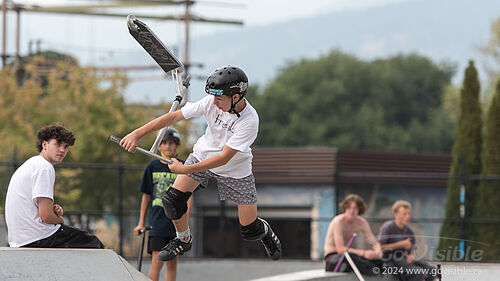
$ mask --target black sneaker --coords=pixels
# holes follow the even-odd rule
[[[267,254],[271,259],[276,260],[280,259],[280,258],[282,254],[282,249],[280,241],[276,235],[275,235],[270,226],[266,221],[260,218],[257,219],[261,220],[265,227],[265,235],[261,240],[261,241],[265,248]]]
[[[192,237],[190,237],[188,242],[184,242],[177,238],[172,239],[166,246],[162,248],[158,255],[158,258],[163,261],[169,261],[175,258],[176,256],[181,255],[185,252],[189,251],[191,249],[192,245]]]

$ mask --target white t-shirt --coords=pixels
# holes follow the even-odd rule
[[[55,171],[53,166],[46,160],[41,155],[31,157],[16,170],[11,179],[8,187],[5,205],[5,217],[8,229],[8,239],[10,247],[20,247],[50,236],[58,230],[61,225],[48,224],[44,223],[39,216],[37,197],[44,197],[53,199],[53,195],[55,178]]]
[[[225,145],[238,151],[228,163],[224,165],[210,170],[214,173],[221,176],[235,178],[242,178],[251,175],[252,171],[252,153],[250,148],[257,136],[259,123],[258,115],[254,108],[246,100],[246,106],[240,113],[240,118],[236,114],[232,114],[223,111],[216,107],[213,103],[214,96],[210,95],[194,103],[188,103],[181,109],[184,118],[189,119],[195,117],[205,116],[207,124],[207,128],[204,135],[198,139],[193,149],[193,154],[198,160],[202,161],[213,156],[220,154]]]

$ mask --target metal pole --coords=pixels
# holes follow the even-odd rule
[[[359,271],[359,270],[354,262],[350,256],[350,254],[346,251],[344,254],[348,262],[355,273],[357,277],[360,281],[365,281],[365,280]]]
[[[13,153],[13,160],[12,164],[13,168],[12,173],[14,173],[17,169],[19,165],[18,166],[17,153],[17,146],[14,146]]]
[[[437,264],[437,273],[438,281],[442,281],[441,266],[441,264]]]
[[[460,233],[459,250],[460,260],[465,262],[465,254],[466,226],[465,217],[466,213],[465,206],[465,201],[466,189],[465,191],[466,183],[465,158],[465,154],[462,154],[461,159],[461,180],[459,198],[459,203],[460,225]]]
[[[189,33],[191,17],[190,16],[190,5],[192,4],[191,0],[185,0],[185,14],[184,18],[185,26],[185,34],[184,63],[185,72],[184,73],[184,77],[186,77],[189,73],[190,62],[189,59]]]
[[[335,203],[334,210],[334,216],[335,216],[340,213],[339,203],[340,203],[339,197],[340,195],[340,182],[338,170],[339,158],[339,151],[337,148],[337,151],[335,153],[335,157],[334,161],[335,161],[334,165],[335,169],[334,174],[334,188],[335,200],[334,205]]]
[[[135,147],[136,151],[137,151],[144,154],[161,160],[167,162],[165,163],[173,164],[173,161],[157,154],[146,150],[139,147]],[[116,143],[119,144],[121,140],[122,139],[115,136],[111,135],[109,137],[108,135],[108,140]],[[121,154],[119,154],[119,157],[121,157]]]
[[[12,172],[11,177],[14,174],[18,167],[19,166],[17,161],[17,146],[14,146],[13,150],[12,161]],[[6,187],[4,194],[3,192],[2,196],[6,197],[7,189]]]
[[[6,27],[7,23],[6,19],[7,13],[6,4],[7,6],[7,0],[3,0],[2,9],[2,22],[3,26],[2,27],[2,51],[1,55],[2,63],[2,67],[5,67],[6,63]]]
[[[120,150],[118,155],[119,157],[118,178],[118,207],[119,229],[119,255],[123,255],[123,207],[122,203],[123,195],[123,190],[122,186],[123,180],[124,168],[122,158],[122,151]]]
[[[39,40],[36,40],[36,54],[40,54],[41,52],[41,44],[42,40],[41,39],[37,39]]]
[[[21,9],[18,7],[16,7],[16,45],[15,60],[16,70],[19,65],[20,55],[20,15]]]
[[[351,237],[346,247],[345,252],[347,253],[349,248],[353,245],[352,244],[356,238],[357,236],[357,234],[355,232]],[[333,272],[338,272],[343,261],[345,255],[338,260],[338,261],[335,267]]]
[[[225,200],[221,200],[220,202],[220,206],[219,227],[219,249],[220,249],[219,253],[219,257],[221,258],[225,257],[226,253],[225,244],[226,237],[225,233],[225,229],[226,211],[225,213],[226,208],[225,204]]]

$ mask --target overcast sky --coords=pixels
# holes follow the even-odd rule
[[[123,38],[120,33],[124,29],[124,19],[116,18],[78,16],[72,15],[30,13],[23,13],[21,20],[21,53],[27,52],[29,40],[41,39],[44,48],[80,50],[82,52],[96,52],[91,49],[98,49],[102,52],[108,49],[115,51],[131,47],[134,43],[129,37]],[[201,0],[196,2],[192,9],[193,14],[207,18],[243,20],[245,27],[267,25],[273,23],[290,21],[294,19],[312,16],[334,11],[359,9],[399,2],[418,1],[416,0],[285,0]],[[184,41],[183,24],[179,22],[165,21],[161,22],[148,20],[148,24],[153,28],[168,35],[169,44],[176,44]],[[142,14],[147,13],[159,15],[178,15],[183,13],[183,6],[164,8],[129,8],[114,10],[124,14]],[[191,38],[229,29],[242,28],[237,26],[216,24],[194,23],[191,29]],[[101,2],[105,1],[54,0],[13,0],[13,2],[21,4],[46,6],[53,5],[64,5]],[[13,53],[15,46],[15,16],[11,11],[8,15],[8,51]],[[84,56],[82,63],[88,59]],[[91,59],[88,63],[93,64]]]
[[[233,6],[229,5],[225,9],[229,13],[224,15],[228,17],[233,15],[238,18],[242,19],[247,26],[265,25],[271,23],[281,22],[303,17],[306,17],[334,11],[358,9],[398,2],[406,2],[412,0],[270,0],[233,0],[226,3],[239,3],[244,6]],[[208,9],[210,1],[202,5],[203,1],[199,1],[200,3],[196,9],[201,13]],[[213,5],[213,9],[220,9],[223,5]]]
[[[53,50],[76,56],[82,65],[91,65],[110,66],[117,63],[114,58],[121,55],[136,56],[142,52],[128,32],[124,18],[111,17],[34,13],[23,12],[21,16],[20,49],[21,55],[27,55],[30,41],[34,42],[40,40],[42,50]],[[244,21],[244,27],[232,25],[201,23],[193,23],[190,28],[192,41],[200,36],[204,36],[218,32],[266,25],[285,22],[300,18],[309,17],[335,11],[362,9],[398,2],[419,1],[417,0],[289,0],[199,0],[192,8],[192,14],[206,18],[215,19],[240,20]],[[158,21],[146,19],[147,23],[168,47],[176,46],[181,49],[184,44],[184,26],[183,22],[165,21]],[[169,6],[165,8],[143,8],[131,7],[113,10],[114,13],[128,14],[181,15],[185,9],[181,6]],[[41,6],[103,3],[106,1],[54,0],[11,0],[15,3],[20,4]],[[15,50],[15,41],[16,19],[14,12],[9,12],[7,24],[7,53],[13,55]]]
[[[193,11],[200,15],[211,17],[229,18],[242,19],[247,26],[263,25],[271,23],[280,22],[327,12],[354,9],[360,9],[397,2],[416,1],[414,0],[212,0],[199,0],[193,7]],[[13,2],[21,4],[46,6],[55,5],[79,5],[87,3],[105,3],[106,1],[98,0],[100,1],[60,0],[10,0]],[[179,10],[176,8],[168,8],[172,11]]]

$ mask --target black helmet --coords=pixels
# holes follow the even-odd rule
[[[228,65],[217,69],[207,78],[206,85],[205,89],[206,93],[213,95],[223,95],[232,96],[238,93],[242,95],[242,96],[246,94],[248,87],[248,79],[246,75],[243,70],[236,66]]]
[[[169,140],[173,140],[176,144],[180,144],[180,135],[177,130],[172,128],[168,128],[165,133],[162,140],[162,143],[167,141]]]

